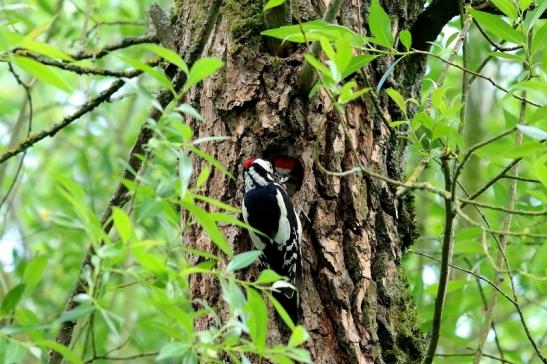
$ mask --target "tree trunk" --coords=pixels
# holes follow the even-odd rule
[[[236,206],[241,204],[243,189],[241,162],[252,156],[288,155],[298,159],[304,170],[302,185],[292,198],[296,208],[301,209],[304,232],[302,252],[304,277],[301,292],[301,321],[311,335],[307,345],[315,363],[404,363],[419,360],[423,349],[423,339],[418,329],[417,318],[400,263],[403,252],[412,242],[414,235],[412,203],[409,198],[396,198],[394,186],[358,173],[339,178],[323,173],[314,160],[316,155],[323,166],[332,171],[344,171],[358,165],[351,150],[353,144],[361,162],[368,168],[395,179],[404,179],[404,145],[387,124],[386,120],[400,120],[401,114],[382,92],[376,99],[369,95],[347,107],[347,131],[325,94],[320,94],[310,99],[296,91],[296,77],[302,65],[306,47],[284,45],[283,58],[270,54],[268,42],[258,34],[265,28],[262,0],[225,0],[202,56],[213,56],[225,60],[225,67],[188,94],[186,101],[199,109],[205,121],[192,123],[196,136],[226,135],[234,137],[234,141],[209,143],[202,148],[215,157],[238,178],[235,183],[218,171],[214,171],[203,193]],[[211,1],[177,0],[171,19],[178,30],[178,48],[190,53],[211,6]],[[417,97],[423,72],[422,60],[414,58],[401,61],[383,87],[393,87],[408,97]],[[391,17],[395,35],[400,29],[408,29],[423,7],[423,1],[404,1],[385,0],[381,3]],[[345,1],[336,21],[364,34],[367,29],[369,2]],[[217,282],[207,276],[194,276],[192,282],[193,298],[206,299],[211,306],[223,307]],[[326,5],[316,0],[306,0],[292,6],[293,19],[298,14],[302,21],[321,18]],[[366,78],[355,77],[360,86],[376,85],[394,59],[388,57],[377,60],[365,70]],[[208,251],[216,251],[207,236],[198,228],[189,228],[183,237],[183,244]],[[222,229],[237,253],[251,249],[246,233],[232,225]],[[270,325],[271,342],[283,340],[276,325]],[[210,323],[203,319],[196,324],[204,329]],[[257,274],[254,267],[247,275]],[[195,165],[197,173],[204,165]]]

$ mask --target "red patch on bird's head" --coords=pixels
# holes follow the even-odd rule
[[[295,169],[297,165],[297,161],[293,158],[289,157],[275,157],[274,160],[274,164],[275,168],[287,169],[291,170]]]
[[[251,157],[253,158],[250,158],[244,161],[243,166],[244,169],[247,170],[249,169],[253,162],[258,158],[255,157]]]

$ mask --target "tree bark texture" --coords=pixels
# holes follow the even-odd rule
[[[224,0],[202,56],[215,56],[225,61],[225,67],[198,87],[192,89],[184,100],[200,110],[205,121],[191,121],[196,136],[226,135],[234,137],[234,141],[208,143],[202,148],[217,158],[238,178],[235,183],[216,170],[204,188],[205,194],[237,206],[241,203],[243,187],[241,162],[252,156],[288,155],[298,159],[304,170],[302,185],[293,197],[293,203],[310,219],[300,216],[304,226],[302,254],[304,275],[300,297],[302,313],[300,321],[311,334],[307,346],[315,363],[403,363],[418,361],[423,352],[423,338],[418,329],[417,318],[400,263],[402,255],[414,238],[414,217],[410,197],[396,198],[394,187],[358,173],[339,178],[322,173],[314,161],[316,155],[327,169],[340,172],[359,165],[351,150],[352,143],[362,163],[369,168],[392,178],[404,179],[404,144],[387,125],[386,120],[401,120],[400,112],[382,91],[376,100],[369,95],[347,107],[347,134],[341,121],[324,92],[310,99],[296,91],[296,77],[302,65],[306,47],[288,44],[283,46],[282,56],[271,55],[271,45],[258,34],[266,27],[262,10],[263,2],[258,0]],[[177,0],[170,19],[177,30],[176,37],[180,53],[191,52],[212,1]],[[421,59],[409,58],[401,61],[382,88],[393,87],[408,97],[417,97],[424,68]],[[381,3],[391,17],[395,35],[401,29],[409,29],[423,7],[423,1],[404,1],[386,0]],[[336,20],[357,32],[367,33],[369,1],[346,0]],[[211,306],[224,307],[217,282],[208,276],[194,276],[192,280],[192,297],[207,300]],[[304,0],[290,4],[293,24],[298,14],[302,21],[321,18],[328,4],[317,0]],[[361,87],[376,85],[394,59],[386,56],[375,61],[356,80]],[[219,253],[200,229],[190,227],[183,236],[183,245]],[[248,251],[252,246],[244,231],[232,226],[224,226],[223,231],[236,252]],[[270,324],[270,341],[286,341],[276,325]],[[206,162],[197,162],[194,175],[205,166]],[[196,324],[203,329],[211,323],[204,319]],[[257,277],[254,266],[246,275]]]

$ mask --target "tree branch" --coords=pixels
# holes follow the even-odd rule
[[[47,137],[51,137],[64,128],[71,124],[71,123],[87,113],[93,110],[104,102],[109,100],[109,98],[125,84],[125,81],[120,79],[112,83],[109,87],[94,98],[85,103],[80,109],[64,118],[59,122],[55,124],[49,129],[33,134],[24,141],[15,147],[7,151],[0,156],[0,164],[12,157],[26,150],[38,142]],[[129,78],[140,75],[143,72],[135,69]]]
[[[93,51],[82,50],[74,54],[70,54],[70,58],[71,57],[76,60],[80,60],[92,58],[97,59],[101,58],[105,56],[109,53],[113,51],[129,47],[135,45],[145,43],[158,43],[158,37],[154,34],[148,34],[144,35],[132,37],[127,37],[116,43],[109,45],[103,47],[97,50]]]
[[[431,336],[426,355],[423,361],[424,364],[431,364],[433,361],[440,335],[440,331],[442,318],[442,314],[449,276],[452,256],[454,233],[454,219],[456,215],[453,202],[450,198],[445,198],[445,219],[441,258],[440,274],[432,324]],[[452,184],[456,182],[451,177],[448,157],[444,156],[442,160],[442,170],[445,182],[445,189],[449,192],[452,188]]]
[[[127,78],[134,77],[134,71],[114,71],[93,67],[80,66],[72,63],[55,60],[24,50],[19,50],[15,52],[15,56],[20,56],[32,59],[44,65],[51,66],[82,75],[95,75],[108,77]],[[148,65],[153,66],[157,65],[159,61],[155,60],[151,62],[147,62]]]

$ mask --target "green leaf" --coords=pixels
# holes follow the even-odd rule
[[[41,81],[56,87],[63,91],[67,93],[71,93],[71,87],[56,73],[59,72],[51,68],[31,59],[23,57],[17,56],[15,58],[15,62],[21,69],[35,77]]]
[[[202,195],[194,195],[193,197],[200,200],[205,202],[211,205],[228,211],[237,213],[241,213],[241,209],[232,206],[216,199],[212,198]]]
[[[518,13],[513,1],[507,0],[491,0],[492,3],[502,12],[507,16],[513,20],[516,20],[518,17]]]
[[[403,30],[399,33],[399,37],[401,44],[406,48],[407,52],[411,47],[412,43],[412,38],[411,33],[407,30]]]
[[[183,200],[187,192],[193,170],[192,163],[188,157],[184,152],[180,152],[178,158],[179,165],[179,169],[180,195],[180,199]]]
[[[287,0],[268,0],[264,7],[264,10],[267,10],[278,6],[283,4]]]
[[[188,79],[184,88],[187,89],[201,81],[222,67],[224,64],[222,61],[216,58],[206,57],[197,60],[192,66],[189,72]]]
[[[1,314],[8,314],[16,307],[23,295],[26,285],[25,283],[20,283],[14,287],[7,293],[2,302],[0,310]]]
[[[180,342],[172,342],[166,344],[162,346],[158,355],[155,360],[157,362],[166,359],[171,358],[175,358],[183,356],[189,349],[188,344]]]
[[[15,32],[8,31],[7,28],[0,27],[0,52],[5,52],[14,48],[20,44],[24,40],[23,36]]]
[[[278,274],[274,271],[270,269],[266,269],[260,272],[260,274],[256,281],[256,283],[261,283],[263,284],[275,282],[284,278]]]
[[[59,49],[49,44],[28,39],[24,39],[20,45],[21,47],[52,58],[57,58],[66,61],[73,61],[73,59],[65,53]]]
[[[299,348],[289,348],[291,349],[287,350],[287,355],[291,358],[299,362],[312,364],[310,353],[307,350]]]
[[[389,16],[381,6],[378,0],[372,0],[371,5],[369,19],[369,27],[372,34],[376,39],[379,44],[387,48],[392,48],[393,44],[393,37],[391,31],[391,20]]]
[[[532,29],[537,21],[538,21],[545,12],[547,9],[547,1],[543,0],[544,1],[538,2],[538,6],[532,11],[527,13],[524,22],[528,29]]]
[[[534,139],[539,140],[546,140],[547,138],[547,132],[537,127],[526,125],[522,125],[521,124],[517,125],[517,127],[522,133]]]
[[[294,328],[292,332],[288,343],[288,347],[292,347],[293,348],[297,347],[307,341],[309,337],[308,333],[303,326],[299,325]]]
[[[46,267],[47,267],[48,257],[44,255],[42,255],[34,258],[28,263],[26,267],[24,272],[23,279],[29,292],[34,289],[40,281],[44,272]]]
[[[341,79],[335,80],[335,75],[332,74],[331,70],[324,65],[316,58],[311,54],[306,54],[305,57],[306,61],[313,67],[324,75],[332,80],[338,81]]]
[[[135,259],[140,266],[146,270],[154,273],[159,274],[166,271],[166,265],[163,258],[157,255],[153,254],[147,253],[144,248],[140,247],[133,247],[133,254]]]
[[[191,147],[187,148],[200,157],[204,159],[213,165],[213,166],[231,179],[235,181],[236,179],[224,166],[223,164],[217,161],[214,157],[198,148],[190,146]]]
[[[536,178],[541,181],[541,182],[546,189],[547,187],[547,155],[545,155],[541,157],[536,159],[532,164],[532,171]]]
[[[80,305],[73,309],[68,311],[63,312],[63,314],[56,320],[57,322],[74,321],[90,313],[94,310],[94,307],[88,304],[80,304]]]
[[[268,313],[266,304],[260,295],[252,288],[247,288],[247,300],[244,305],[244,309],[248,316],[246,321],[249,331],[249,336],[251,337],[252,341],[260,353],[264,350],[268,331]]]
[[[21,363],[25,362],[24,358],[27,353],[27,348],[18,342],[16,341],[9,341],[4,349],[0,346],[0,359],[3,359],[4,364],[12,364]],[[3,354],[3,358],[2,358],[1,354]]]
[[[119,55],[117,57],[126,63],[130,65],[136,69],[140,70],[148,74],[157,80],[161,84],[168,89],[174,94],[176,93],[172,84],[170,80],[160,71],[148,65],[143,63],[136,59],[127,56]]]
[[[83,361],[72,351],[68,348],[54,341],[50,340],[40,340],[34,343],[41,347],[45,347],[56,351],[62,355],[67,360],[72,363],[79,364],[83,364]]]
[[[274,308],[286,325],[292,330],[295,328],[295,325],[291,318],[285,309],[281,304],[271,293],[267,293],[268,298],[272,304]]]
[[[257,259],[263,252],[256,250],[246,252],[241,253],[233,257],[226,267],[226,272],[233,272],[245,268],[250,265],[257,260]]]
[[[261,35],[268,36],[286,41],[288,41],[300,43],[312,41],[319,41],[324,38],[328,39],[329,41],[334,42],[342,37],[346,34],[350,36],[352,46],[361,46],[366,43],[368,39],[356,33],[352,32],[349,28],[335,24],[329,23],[322,20],[314,20],[309,22],[293,25],[289,25],[267,30],[261,32]],[[302,33],[303,30],[306,36]]]
[[[529,8],[533,1],[534,0],[518,0],[519,7],[521,11],[523,11]]]
[[[175,65],[184,72],[184,73],[188,75],[189,71],[187,64],[185,62],[178,54],[171,50],[156,44],[146,44],[141,47],[153,52],[164,59],[171,63]]]
[[[547,120],[547,106],[542,106],[544,107],[537,108],[528,119],[529,124],[530,123],[533,123],[538,122],[543,120]]]
[[[543,23],[543,25],[533,34],[533,38],[531,46],[531,52],[534,56],[535,55],[543,51],[547,46],[547,21]]]
[[[218,227],[213,219],[209,215],[205,210],[191,202],[187,198],[186,200],[181,201],[181,205],[189,211],[196,219],[201,226],[211,239],[214,244],[226,254],[229,256],[233,256],[233,250],[228,244],[223,234]]]
[[[490,33],[503,39],[517,44],[524,44],[525,40],[525,36],[521,33],[514,29],[508,24],[498,16],[476,10],[470,9],[471,14],[484,29]]]
[[[404,57],[405,56],[401,57],[396,60],[390,65],[382,76],[376,87],[376,92],[379,92],[387,79],[393,72],[396,66]]]
[[[133,227],[130,219],[126,212],[122,209],[118,207],[114,207],[112,212],[114,225],[123,242],[126,243],[130,242],[135,236]]]
[[[199,121],[203,121],[203,119],[199,112],[189,104],[183,103],[177,107],[177,110],[181,112],[189,115]]]
[[[387,88],[386,92],[393,100],[405,115],[407,114],[407,111],[405,99],[403,97],[399,92],[392,88]]]
[[[350,62],[342,73],[342,78],[345,78],[349,76],[355,72],[363,68],[376,58],[376,56],[366,54],[368,55],[360,55],[352,58]]]

